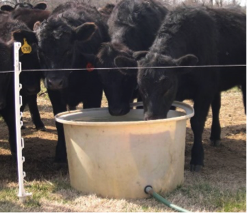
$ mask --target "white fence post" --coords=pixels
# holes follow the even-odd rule
[[[18,175],[19,191],[18,196],[22,202],[23,201],[24,201],[26,196],[29,196],[33,194],[29,193],[25,193],[24,184],[24,178],[26,175],[24,171],[23,170],[23,164],[25,160],[25,159],[22,155],[22,150],[24,147],[24,140],[21,136],[21,127],[23,124],[21,120],[22,115],[20,111],[20,108],[22,104],[22,98],[20,95],[21,84],[19,82],[19,77],[21,70],[21,64],[19,61],[19,50],[21,46],[21,42],[15,42],[14,45],[14,77],[15,97],[15,108],[16,126],[15,124],[16,130],[16,139],[17,143],[16,145],[17,151],[17,155]]]

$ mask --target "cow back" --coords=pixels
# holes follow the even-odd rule
[[[118,3],[114,8],[108,21],[109,30],[109,34],[111,38],[112,42],[118,42],[123,43],[131,49],[134,50],[144,50],[148,49],[151,45],[159,28],[161,23],[168,11],[167,6],[163,2],[154,0],[123,0]]]
[[[224,65],[246,65],[246,13],[235,7],[231,8],[207,8],[212,17],[214,17],[219,33],[218,46],[218,54],[219,64]],[[243,67],[222,67],[220,71],[220,90],[222,91],[227,90],[237,85],[246,85],[246,67],[242,66]]]
[[[13,19],[15,19],[19,20],[23,22],[32,30],[35,22],[38,21],[42,22],[44,20],[48,18],[50,14],[50,11],[43,10],[37,9],[23,8],[19,8],[13,11],[12,11],[11,15]]]

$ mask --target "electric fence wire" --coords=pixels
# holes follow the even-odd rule
[[[128,70],[135,69],[172,69],[191,68],[214,68],[239,67],[246,67],[246,64],[239,64],[235,65],[207,65],[189,66],[168,66],[150,67],[118,67],[100,68],[93,68],[96,70],[105,70],[107,71],[112,70],[116,70],[123,69],[125,70],[130,69]],[[60,71],[88,71],[88,69],[86,68],[64,68],[62,69],[24,69],[20,71],[25,72],[38,72]],[[14,71],[15,70],[10,70],[8,71],[0,71],[0,74],[9,73],[13,73]]]

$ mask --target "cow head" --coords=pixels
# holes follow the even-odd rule
[[[78,60],[78,50],[77,46],[79,42],[81,46],[83,42],[88,42],[94,34],[97,28],[97,27],[94,23],[88,22],[82,24],[77,27],[73,28],[67,23],[59,16],[54,18],[49,18],[48,21],[38,22],[34,24],[34,29],[38,38],[39,52],[39,56],[42,68],[46,69],[50,69],[54,71],[48,71],[44,73],[45,77],[45,85],[47,89],[54,90],[59,90],[68,87],[68,79],[69,73],[66,69],[76,68],[75,64]],[[58,71],[58,69],[63,69],[66,71]]]
[[[146,56],[139,61],[138,62],[139,69],[137,79],[140,93],[143,101],[144,111],[144,119],[147,120],[166,118],[171,105],[175,99],[178,87],[178,76],[190,71],[192,68],[186,68],[182,66],[192,66],[196,64],[198,60],[196,56],[192,55],[186,55],[181,57],[177,59],[174,59],[169,56],[164,55],[156,53],[149,52]],[[176,67],[171,69],[167,67]],[[159,67],[161,68],[154,68]],[[181,66],[181,68],[178,67]]]
[[[37,94],[40,90],[40,86],[41,72],[37,71],[30,72],[35,69],[40,69],[40,64],[38,59],[37,50],[37,41],[38,43],[36,36],[32,31],[28,30],[18,30],[11,33],[13,38],[11,42],[16,41],[21,43],[21,47],[19,51],[19,59],[21,63],[22,67],[22,70],[30,70],[30,71],[25,71],[21,72],[20,77],[20,81],[22,85],[22,95],[28,95]]]
[[[131,68],[127,74],[121,70],[125,70],[120,67],[133,67],[131,63],[123,63],[126,61],[120,59],[124,57],[132,58],[133,52],[123,45],[119,43],[104,43],[101,48],[97,56],[98,62],[97,66],[103,68],[109,68],[111,69],[99,70],[98,71],[108,103],[109,109],[109,113],[116,116],[119,115],[123,115],[129,112],[130,108],[130,104],[133,100],[133,94],[137,87],[137,83],[136,76],[137,68]],[[120,58],[115,61],[114,59],[119,57]]]
[[[186,55],[177,59],[174,59],[169,56],[163,55],[161,54],[143,51],[133,53],[135,59],[126,57],[119,57],[114,60],[119,66],[123,66],[125,64],[132,64],[133,68],[138,66],[137,80],[139,91],[143,102],[144,110],[144,119],[148,120],[166,118],[171,105],[175,98],[177,92],[178,84],[178,76],[190,71],[190,68],[185,68],[182,66],[191,66],[196,64],[198,60],[196,56],[192,55]],[[177,67],[176,69],[170,69],[165,67]],[[130,70],[122,70],[122,72],[128,73]],[[180,66],[182,68],[177,68]]]

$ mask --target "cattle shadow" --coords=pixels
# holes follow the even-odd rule
[[[44,103],[44,101],[41,102],[43,103],[38,103],[38,108],[40,112],[52,112],[52,108],[50,100],[48,98],[47,100],[45,99],[48,103]],[[29,108],[27,105],[24,110],[24,112],[30,113]],[[43,97],[42,100],[44,100]]]
[[[203,169],[210,170],[217,172],[223,167],[227,166],[230,172],[223,175],[231,175],[234,171],[239,169],[243,172],[246,171],[246,124],[239,124],[237,125],[225,126],[221,128],[221,137],[220,144],[217,146],[212,145],[210,138],[211,128],[205,128],[202,136],[204,152],[204,165]],[[186,132],[186,138],[185,161],[185,169],[188,170],[190,169],[191,152],[194,138],[193,133],[190,127],[187,127]]]
[[[242,133],[246,134],[246,124],[239,124],[237,125],[233,125],[221,127],[221,140],[223,143],[225,139],[226,140],[228,136],[232,136],[237,134]],[[207,141],[211,141],[210,140],[211,127],[206,127],[208,128],[204,128],[203,133],[203,140]],[[188,140],[193,142],[194,137],[193,132],[190,126],[190,124],[186,129],[187,136],[186,141]],[[241,138],[240,140],[242,140]],[[237,139],[236,141],[238,141]]]
[[[55,131],[48,126],[56,127],[55,126],[55,117],[50,117],[52,118],[41,118],[41,119],[45,126],[48,132],[53,131]],[[34,124],[32,123],[30,118],[27,119],[26,117],[24,120],[23,118],[23,124],[25,127],[26,128],[21,130],[23,131],[30,130],[41,131],[36,129]]]
[[[26,172],[27,176],[25,179],[29,181],[35,180],[48,179],[52,178],[55,175],[62,172],[63,174],[68,172],[67,164],[57,163],[54,161],[55,157],[56,144],[56,140],[50,139],[43,139],[39,137],[31,138],[27,138],[23,137],[24,139],[24,148],[22,152],[23,156],[25,157],[25,161],[23,165],[24,171]],[[17,163],[16,158],[11,155],[10,152],[6,152],[0,156],[0,180],[17,181]],[[9,146],[8,142],[4,143],[0,143],[0,148],[3,149],[9,150]]]

